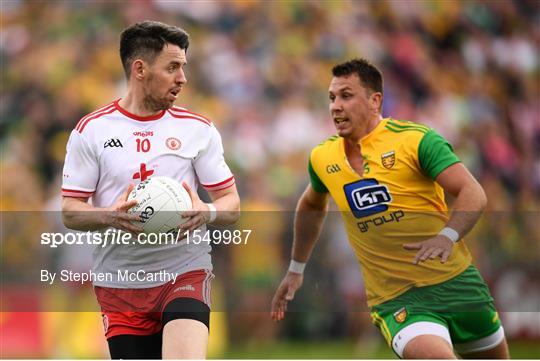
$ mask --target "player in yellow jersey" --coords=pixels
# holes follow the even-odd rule
[[[377,68],[364,59],[355,59],[333,67],[329,90],[330,110],[337,133],[313,149],[308,166],[311,181],[298,202],[291,265],[272,301],[272,318],[277,322],[284,318],[287,305],[303,282],[303,270],[321,230],[326,215],[329,196],[333,198],[342,213],[349,239],[362,268],[372,319],[396,354],[403,358],[456,359],[456,353],[465,358],[509,358],[508,350],[503,330],[487,286],[471,262],[471,256],[463,239],[476,223],[486,204],[486,197],[482,188],[459,160],[446,140],[431,129],[419,124],[382,117],[382,76]],[[444,197],[445,191],[456,198],[449,216]]]

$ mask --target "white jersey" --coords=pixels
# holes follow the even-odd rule
[[[139,117],[121,108],[116,101],[82,118],[70,135],[64,167],[62,191],[62,196],[92,198],[92,204],[96,207],[110,207],[126,189],[129,183],[137,183],[153,176],[166,176],[179,181],[185,181],[196,193],[199,183],[208,191],[222,190],[234,185],[234,178],[224,159],[221,138],[217,130],[209,120],[180,107],[173,107],[154,116]],[[117,278],[118,271],[155,273],[163,271],[172,274],[180,274],[197,269],[211,269],[210,245],[203,241],[199,245],[182,243],[155,246],[141,245],[115,245],[104,247],[96,246],[93,255],[93,269],[94,273],[111,274],[114,281],[95,281],[93,285],[120,288],[147,288],[157,286],[167,281],[124,281]]]

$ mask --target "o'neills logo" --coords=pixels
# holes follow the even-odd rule
[[[145,137],[153,136],[153,131],[136,131],[132,133],[134,134],[132,135],[136,136]]]
[[[108,329],[109,325],[109,320],[107,315],[102,315],[102,319],[103,323],[104,331],[106,333]]]
[[[188,285],[178,287],[172,292],[185,291],[195,291],[195,289],[192,285],[188,284]]]
[[[173,137],[169,137],[166,141],[166,145],[169,149],[173,150],[177,150],[181,147],[181,143],[178,139]]]

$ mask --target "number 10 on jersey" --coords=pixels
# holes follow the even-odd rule
[[[136,138],[137,148],[137,152],[147,152],[150,150],[151,146],[150,140],[145,138],[145,139]]]

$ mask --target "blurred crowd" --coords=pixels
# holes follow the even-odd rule
[[[484,186],[490,200],[486,214],[474,232],[471,247],[489,283],[498,281],[506,270],[516,270],[526,278],[522,287],[538,291],[540,236],[537,225],[540,200],[540,6],[537,0],[503,1],[255,1],[176,1],[160,0],[110,1],[38,1],[2,0],[0,13],[1,97],[0,109],[1,189],[1,211],[59,209],[59,192],[67,137],[82,116],[121,96],[126,86],[118,52],[120,30],[139,20],[152,19],[184,27],[191,35],[187,69],[188,83],[177,104],[206,116],[216,124],[223,138],[226,157],[234,172],[244,211],[291,211],[308,181],[307,158],[311,148],[334,133],[328,110],[327,90],[333,65],[353,57],[365,57],[381,68],[384,78],[383,115],[430,125],[452,143],[458,155]],[[287,267],[291,240],[290,217],[285,217],[266,231],[264,239],[234,250],[216,250],[230,261],[228,272],[251,292],[250,302],[266,307],[277,279]],[[319,280],[338,279],[334,291],[355,302],[363,296],[350,290],[361,286],[354,258],[347,257],[346,238],[336,217],[327,226],[334,230],[321,239],[318,274]],[[2,256],[16,262],[32,262],[22,245],[10,247]],[[348,332],[332,324],[326,327],[334,334]],[[321,328],[321,323],[313,320],[303,330]],[[247,317],[242,325],[258,324],[259,320]],[[264,253],[264,265],[256,257]],[[247,326],[246,335],[257,327]]]

